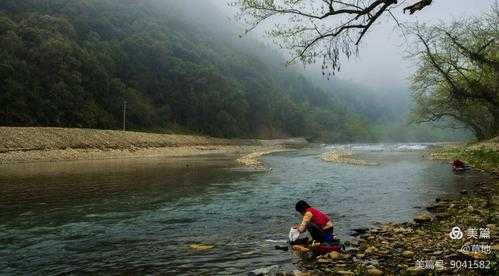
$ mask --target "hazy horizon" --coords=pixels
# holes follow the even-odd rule
[[[409,91],[408,78],[414,70],[411,61],[405,58],[404,50],[408,43],[397,24],[390,15],[386,14],[375,24],[364,38],[359,47],[359,55],[346,59],[341,60],[341,71],[335,73],[336,78],[368,86],[376,90],[384,89]],[[442,22],[448,23],[460,18],[479,15],[485,13],[497,0],[470,1],[464,0],[434,0],[432,5],[412,15],[402,13],[403,5],[393,10],[394,15],[401,24],[417,22],[430,24]],[[227,20],[231,23],[241,25],[232,16],[234,12],[233,8],[227,7],[227,0],[209,0],[228,14]],[[279,48],[265,37],[266,26],[261,26],[252,31],[250,35],[257,38],[273,48]],[[314,66],[305,66],[304,70],[309,72],[317,70]],[[288,51],[282,51],[285,56]]]

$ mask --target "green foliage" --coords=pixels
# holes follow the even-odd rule
[[[361,94],[355,98],[331,92],[331,83],[323,83],[318,88],[293,69],[284,67],[282,58],[275,52],[250,39],[234,39],[235,30],[231,29],[220,19],[224,17],[206,2],[197,0],[198,8],[194,10],[184,1],[158,1],[83,0],[79,1],[55,0],[40,1],[36,0],[17,1],[4,0],[0,5],[0,125],[21,126],[48,126],[121,129],[123,101],[127,101],[127,124],[129,129],[157,131],[182,131],[206,134],[221,137],[266,137],[300,136],[315,140],[342,142],[355,141],[375,141],[383,136],[373,129],[388,119],[384,101],[373,104],[372,98]],[[206,13],[214,15],[209,19],[194,20]],[[360,89],[353,88],[352,94],[356,94]]]
[[[497,137],[495,142],[488,142],[481,144],[470,144],[465,146],[459,147],[446,147],[435,150],[431,155],[436,159],[442,159],[451,161],[456,159],[460,159],[464,161],[472,166],[477,169],[482,170],[489,172],[499,173],[499,152],[497,149]]]
[[[415,122],[433,122],[445,119],[459,123],[451,124],[450,127],[465,127],[473,131],[477,139],[484,139],[496,136],[499,131],[499,92],[498,87],[499,73],[498,46],[497,42],[499,35],[497,27],[499,20],[499,10],[493,9],[487,14],[475,18],[459,20],[450,25],[424,26],[417,26],[412,30],[419,46],[412,51],[421,61],[418,69],[412,80],[413,97],[416,104],[412,113],[412,117]]]

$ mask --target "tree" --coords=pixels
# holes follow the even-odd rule
[[[410,30],[415,40],[417,46],[410,50],[411,55],[420,59],[419,67],[412,81],[413,98],[416,104],[412,114],[414,122],[433,122],[445,119],[450,119],[472,130],[479,139],[489,138],[497,135],[499,130],[499,94],[498,90],[499,80],[499,29],[499,10],[495,8],[485,16],[457,21],[449,25],[439,25],[433,26],[417,25]],[[452,123],[451,127],[460,127]]]
[[[293,53],[290,64],[299,60],[304,63],[314,63],[319,57],[323,63],[322,67],[323,71],[334,71],[340,69],[340,59],[342,55],[349,57],[356,51],[359,44],[365,35],[382,15],[389,14],[397,21],[391,10],[399,7],[398,0],[297,0],[290,1],[286,0],[232,0],[231,5],[240,8],[237,16],[247,27],[247,33],[271,19],[276,19],[271,30],[267,32],[280,47],[289,50]],[[404,8],[403,12],[407,11],[411,14],[432,4],[432,0],[418,0],[412,5]],[[282,19],[286,20],[286,24],[281,24]]]

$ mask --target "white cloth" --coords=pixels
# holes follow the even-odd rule
[[[296,241],[299,238],[300,234],[299,230],[295,228],[291,228],[289,234],[289,241],[292,242]]]

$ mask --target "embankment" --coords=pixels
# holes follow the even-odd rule
[[[122,131],[86,129],[51,128],[0,127],[0,164],[27,162],[40,162],[78,160],[90,160],[153,157],[169,157],[190,156],[212,154],[233,154],[237,157],[257,152],[269,152],[306,144],[305,139],[259,140],[250,139],[239,140],[222,139],[204,136],[147,133]],[[256,160],[263,154],[248,157],[251,157]]]

